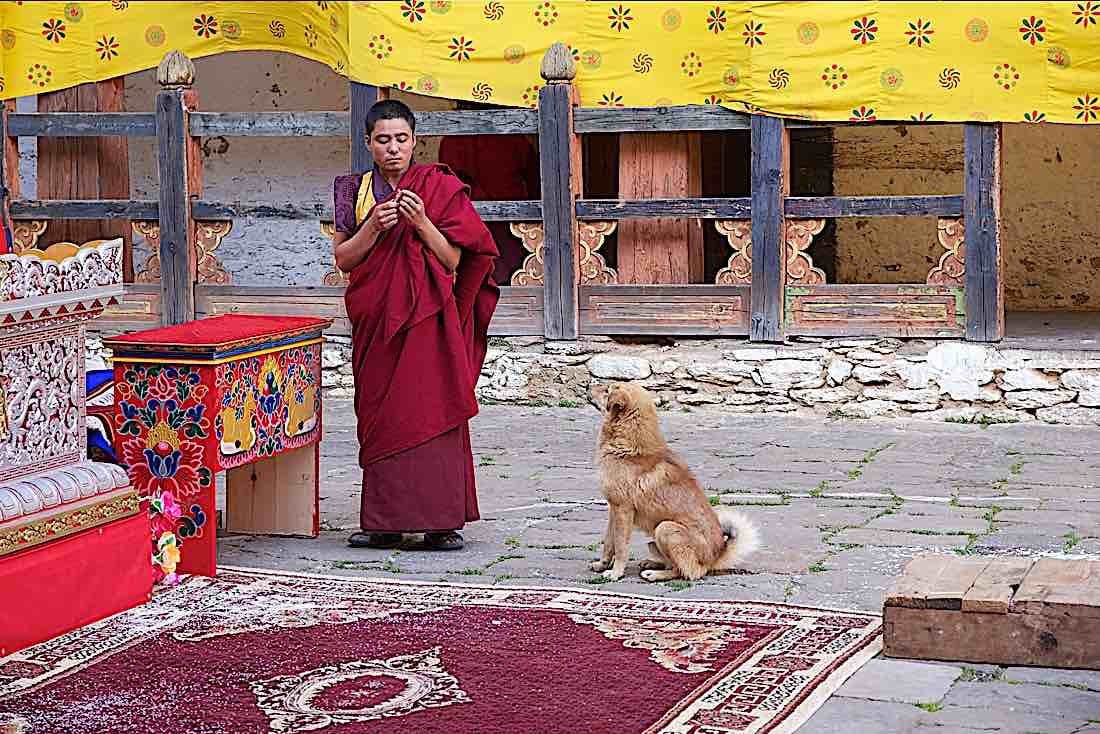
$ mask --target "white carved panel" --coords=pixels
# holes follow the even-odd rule
[[[55,258],[74,250],[72,245],[54,245],[45,252],[27,251],[22,254],[0,254],[0,316],[4,324],[21,323],[80,313],[85,319],[95,317],[122,293],[122,239],[89,243],[75,250],[74,254],[59,260]]]
[[[84,330],[80,324],[14,336],[0,330],[0,385],[4,386],[7,440],[0,439],[0,480],[47,469],[85,459],[87,443],[83,405],[85,385],[84,368]]]

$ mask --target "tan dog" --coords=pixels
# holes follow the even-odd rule
[[[759,547],[758,529],[741,512],[714,508],[688,467],[668,447],[662,435],[654,401],[644,388],[630,384],[616,384],[609,389],[597,455],[602,491],[609,504],[609,520],[601,558],[590,567],[612,581],[623,577],[629,554],[629,538],[636,527],[654,539],[648,546],[653,559],[643,563],[641,577],[649,581],[665,581],[681,577],[695,581],[711,571],[730,569]]]

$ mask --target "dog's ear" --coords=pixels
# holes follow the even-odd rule
[[[627,407],[627,399],[621,390],[616,389],[612,389],[608,394],[606,410],[608,414],[611,418],[618,418]]]

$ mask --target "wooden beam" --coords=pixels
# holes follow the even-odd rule
[[[577,133],[646,132],[668,132],[749,129],[749,115],[732,111],[716,105],[693,105],[687,106],[620,108],[579,108],[575,114],[575,129]]]
[[[158,219],[159,203],[155,201],[74,200],[15,200],[10,203],[11,214],[14,219],[64,220],[75,219],[126,219],[147,220]]]
[[[962,217],[963,196],[886,196],[882,197],[787,197],[784,204],[786,217],[793,218],[877,217],[884,216],[937,217]]]
[[[352,134],[352,112],[291,111],[287,112],[215,112],[195,113],[190,120],[191,134],[200,136],[253,137],[341,137]],[[500,109],[468,111],[447,110],[416,113],[418,136],[533,134],[537,132],[537,111],[526,109]],[[94,119],[83,121],[52,120],[47,129],[41,115],[20,117],[20,129],[79,130],[79,135],[102,134],[97,129],[123,130],[123,120],[96,123]],[[365,121],[366,113],[377,100],[361,89],[367,85],[351,82],[356,91],[351,98],[356,102],[355,119]],[[353,129],[363,130],[362,122]],[[362,112],[358,109],[361,104],[366,109]]]
[[[101,136],[152,137],[156,136],[155,117],[152,113],[93,112],[60,112],[20,113],[11,115],[9,131],[8,135],[30,137],[96,137]]]
[[[751,119],[751,149],[752,269],[750,339],[756,341],[783,342],[785,267],[785,214],[784,203],[789,191],[789,134],[782,119],[755,114]]]
[[[576,110],[575,133],[656,132],[749,130],[749,115],[710,105],[693,106],[636,108],[584,108]],[[191,133],[198,135],[295,137],[299,136],[342,137],[350,133],[350,113],[322,111],[290,111],[286,112],[196,113]],[[132,137],[155,137],[155,115],[148,113],[41,112],[12,114],[10,135],[20,137],[75,137],[113,135]],[[531,134],[537,132],[537,110],[508,108],[488,111],[434,111],[417,113],[418,135],[433,136],[483,134]],[[845,122],[814,122],[787,119],[787,129],[847,126]],[[947,123],[929,122],[903,124],[934,125]]]
[[[274,204],[249,202],[220,202],[200,200],[194,202],[192,210],[195,220],[223,220],[247,217],[298,220],[319,219],[323,221],[332,221],[332,210],[328,204],[302,204],[298,202],[287,202]],[[484,221],[539,221],[542,217],[541,201],[536,200],[518,201],[489,201],[473,202],[475,208]]]
[[[976,662],[1004,665],[1100,669],[1100,638],[1094,633],[1100,616],[1100,562],[1081,559],[960,558],[940,555],[919,557],[910,562],[883,601],[884,654],[890,657]]]
[[[964,189],[963,214],[965,226],[965,284],[967,311],[967,340],[995,343],[1004,337],[1004,313],[1001,241],[1001,124],[973,123],[964,127]]]
[[[495,109],[493,110],[448,110],[424,112],[417,112],[417,135],[422,136],[534,134],[538,132],[538,111],[533,109]]]
[[[196,266],[191,222],[188,165],[189,138],[187,120],[188,112],[187,103],[194,74],[193,64],[182,53],[174,51],[166,56],[158,70],[158,76],[163,88],[156,94],[155,111],[157,122],[159,193],[161,290],[161,320],[164,325],[183,323],[195,319],[194,271]],[[190,67],[190,76],[181,70]]]
[[[574,340],[578,332],[578,276],[576,250],[577,234],[574,188],[579,179],[574,168],[579,164],[580,152],[579,140],[573,131],[573,106],[575,92],[572,83],[575,72],[571,57],[563,45],[557,42],[547,53],[542,65],[542,73],[546,83],[539,92],[539,140],[544,230],[544,318],[546,339]]]
[[[349,137],[351,152],[351,168],[354,173],[365,173],[373,169],[373,160],[366,142],[366,131],[365,126],[367,115],[370,109],[379,99],[379,89],[374,86],[353,81],[349,81],[349,123],[346,132]]]
[[[309,112],[289,111],[285,112],[225,112],[221,113],[209,112],[195,113],[190,116],[190,131],[192,135],[202,136],[249,137],[342,137],[349,134],[349,112]]]
[[[741,336],[748,334],[750,288],[745,286],[683,285],[593,285],[580,287],[580,332],[586,335]]]
[[[751,128],[750,115],[715,105],[682,105],[676,106],[642,107],[603,107],[578,109],[576,115],[576,133],[712,131],[747,130]],[[879,120],[872,122],[825,121],[821,122],[802,119],[789,118],[785,120],[787,129],[846,127],[857,125],[864,127],[871,125],[934,125],[953,124],[936,121],[915,123],[907,120]]]
[[[820,218],[899,216],[962,217],[962,196],[900,196],[896,197],[786,197],[784,205],[787,218]],[[665,217],[694,217],[702,219],[748,219],[751,215],[751,197],[736,198],[691,198],[626,200],[604,199],[581,199],[576,204],[577,216],[582,219],[617,220],[630,218]]]
[[[240,218],[250,218],[296,220],[307,220],[318,219],[324,221],[332,221],[333,215],[330,202],[312,204],[297,202],[269,203],[247,202],[225,202],[198,200],[192,203],[192,217],[197,220],[230,220]]]
[[[538,200],[522,201],[502,201],[478,201],[472,202],[475,209],[484,221],[537,221],[543,219],[542,202]]]
[[[230,313],[247,313],[314,316],[333,320],[332,327],[325,332],[332,335],[350,336],[350,324],[346,316],[343,287],[309,286],[234,286],[199,284],[196,288],[196,314],[198,318]],[[542,309],[543,289],[538,286],[501,288],[501,297],[490,326],[490,336],[519,336],[542,335],[544,330]],[[132,310],[138,310],[143,294],[147,299],[154,294],[143,293],[138,286],[127,285],[127,300],[135,304]],[[140,314],[121,314],[115,317],[118,323],[128,326],[151,317],[144,308]],[[145,286],[156,290],[158,286]]]
[[[158,218],[159,202],[154,200],[138,200],[120,201],[101,199],[97,200],[15,200],[10,203],[12,218],[17,219],[118,219],[151,220]],[[302,204],[298,202],[288,202],[275,204],[247,202],[223,202],[196,200],[191,205],[192,217],[196,220],[229,220],[241,218],[332,221],[332,210],[327,204]],[[484,221],[538,221],[542,219],[541,200],[525,201],[485,201],[472,203]]]
[[[671,217],[684,217],[704,219],[748,219],[751,215],[751,199],[746,197],[740,198],[692,198],[621,200],[611,199],[581,199],[576,202],[576,214],[578,218],[589,220],[620,220],[632,218]]]
[[[911,338],[957,338],[963,336],[965,317],[961,288],[926,285],[872,285],[826,284],[822,285],[790,285],[785,288],[786,301],[784,308],[786,335],[829,337],[864,335]]]

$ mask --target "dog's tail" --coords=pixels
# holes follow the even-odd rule
[[[759,529],[750,519],[740,512],[725,508],[718,508],[716,511],[722,531],[727,538],[726,547],[713,568],[724,570],[732,569],[760,547],[761,543]]]

